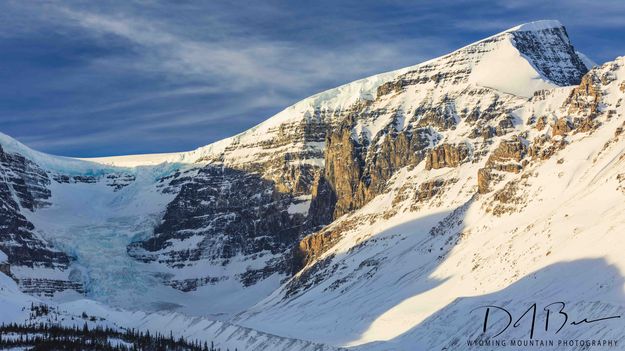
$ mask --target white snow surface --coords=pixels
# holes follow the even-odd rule
[[[549,81],[540,74],[535,69],[514,46],[509,38],[496,44],[498,47],[485,55],[473,69],[468,81],[476,85],[490,88],[510,94],[529,98],[538,90],[554,88],[557,86]]]
[[[524,31],[538,31],[542,30],[555,28],[559,28],[563,27],[562,23],[557,20],[540,20],[526,23],[512,28],[505,32]]]
[[[45,169],[55,171],[62,171],[69,174],[77,174],[90,175],[101,174],[112,169],[97,163],[66,157],[51,155],[36,151],[30,148],[9,136],[0,132],[0,145],[6,152],[17,153],[36,163]]]
[[[35,323],[46,322],[71,327],[81,327],[87,323],[91,329],[97,325],[120,330],[131,329],[154,332],[158,332],[165,335],[172,333],[176,336],[209,343],[214,342],[214,346],[222,349],[294,351],[339,351],[335,347],[299,340],[291,339],[260,332],[228,323],[197,317],[190,317],[177,313],[161,313],[131,312],[113,308],[86,298],[63,303],[56,303],[27,295],[19,291],[15,281],[0,272],[0,323]],[[52,313],[48,315],[34,318],[30,314],[31,305],[48,305]],[[87,319],[82,317],[83,313],[88,315]],[[94,322],[90,317],[96,317]]]
[[[163,163],[176,159],[178,153],[156,153],[154,154],[146,154],[128,155],[104,157],[84,158],[78,158],[81,160],[93,162],[111,166],[126,167],[149,166],[157,165]]]

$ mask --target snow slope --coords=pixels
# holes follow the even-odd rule
[[[549,89],[557,86],[541,75],[520,53],[512,44],[509,40],[497,44],[501,46],[485,55],[485,56],[473,70],[469,79],[471,83],[514,95],[530,98],[536,90]]]
[[[128,329],[156,332],[167,335],[171,333],[177,336],[209,343],[213,342],[216,347],[224,349],[298,351],[339,351],[334,347],[281,337],[252,330],[223,322],[216,321],[195,317],[189,317],[175,313],[157,313],[131,312],[112,308],[100,303],[91,300],[81,299],[59,304],[29,296],[21,292],[14,281],[0,272],[0,323],[52,323],[67,326],[76,326],[80,328],[87,323],[91,329],[97,325],[121,330]],[[47,305],[51,313],[47,315],[37,315],[31,311],[31,306],[37,306]]]
[[[303,286],[292,295],[289,284],[237,318],[237,322],[250,327],[296,338],[314,340],[366,350],[470,350],[466,340],[484,339],[481,330],[483,315],[470,312],[476,307],[490,305],[506,307],[518,317],[535,301],[540,307],[559,301],[565,302],[572,321],[622,315],[625,310],[625,260],[622,253],[625,248],[621,235],[625,227],[625,195],[623,188],[625,153],[625,140],[621,133],[625,124],[625,107],[622,103],[625,83],[625,60],[619,58],[596,69],[590,75],[605,78],[595,83],[601,94],[601,111],[594,121],[601,123],[595,130],[552,136],[553,125],[539,130],[531,120],[537,116],[576,117],[565,102],[572,88],[552,90],[545,99],[537,98],[515,112],[518,119],[513,135],[520,135],[528,144],[537,137],[548,136],[558,143],[563,139],[567,144],[547,159],[529,159],[522,172],[506,174],[491,192],[478,195],[476,176],[488,159],[483,158],[452,168],[425,170],[422,164],[411,170],[405,169],[395,175],[387,192],[377,197],[365,207],[336,221],[333,226],[340,227],[342,222],[349,223],[336,244],[291,281],[296,286]],[[613,320],[590,325],[568,326],[557,336],[554,330],[537,332],[537,339],[612,339],[623,345],[622,322]],[[436,178],[457,180],[415,210],[413,197],[398,197],[404,189]],[[528,339],[528,325],[526,329],[510,328],[503,339]],[[493,148],[510,135],[494,139]],[[497,319],[500,327],[506,321],[499,315]],[[560,345],[556,350],[578,349]],[[514,347],[508,349],[525,350],[528,346]]]

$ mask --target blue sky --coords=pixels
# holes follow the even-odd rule
[[[541,19],[558,19],[565,25],[576,48],[600,63],[625,54],[625,1],[552,1],[542,0],[462,1],[378,1],[374,0],[344,1],[130,1],[9,1],[0,3],[0,130],[36,149],[53,154],[82,157],[189,150],[245,130],[299,100],[320,91],[366,76],[415,64],[524,22]]]

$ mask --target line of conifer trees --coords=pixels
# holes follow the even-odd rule
[[[43,324],[13,324],[1,324],[0,329],[0,349],[5,349],[21,347],[36,351],[42,350],[51,351],[61,350],[66,351],[222,351],[211,343],[195,341],[188,341],[182,338],[175,338],[172,334],[168,336],[158,333],[153,334],[132,329],[123,332],[106,327],[98,326],[90,329],[86,322],[82,328],[76,326],[71,327]]]

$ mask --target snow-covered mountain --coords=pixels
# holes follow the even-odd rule
[[[621,231],[625,228],[623,183],[625,66],[623,57],[593,68],[590,60],[574,49],[563,26],[558,21],[541,21],[521,25],[421,64],[359,80],[304,99],[248,131],[190,152],[77,160],[41,154],[0,133],[0,249],[7,257],[0,270],[16,279],[16,286],[3,275],[3,304],[17,306],[5,321],[29,318],[21,308],[35,301],[56,306],[64,317],[79,316],[81,308],[116,327],[172,330],[187,337],[214,340],[224,347],[275,350],[333,349],[339,347],[367,350],[470,350],[467,341],[484,339],[477,307],[487,305],[505,306],[518,318],[534,302],[542,307],[563,300],[574,321],[622,314],[625,309]],[[604,338],[625,342],[620,321],[564,327],[558,335],[542,329],[536,338],[581,339]],[[511,328],[500,337],[526,339],[527,329]],[[504,322],[499,314],[493,324]]]

